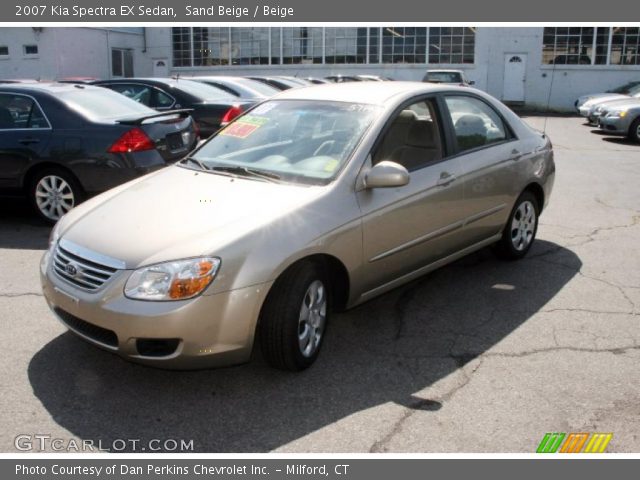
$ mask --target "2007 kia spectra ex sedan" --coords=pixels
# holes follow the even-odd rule
[[[182,162],[110,190],[70,211],[55,227],[40,267],[45,298],[61,322],[82,338],[131,360],[166,368],[192,368],[246,362],[257,339],[268,362],[277,368],[298,370],[308,367],[317,358],[332,311],[361,303],[480,248],[493,244],[504,258],[523,258],[534,241],[539,217],[551,193],[555,169],[551,144],[544,135],[531,129],[506,107],[483,92],[466,88],[402,82],[373,82],[316,86],[281,93],[234,120]]]

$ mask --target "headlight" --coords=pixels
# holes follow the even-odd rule
[[[132,273],[125,286],[124,293],[126,297],[139,300],[167,301],[189,299],[201,293],[211,282],[216,274],[221,262],[219,258],[207,257],[197,258],[173,261],[141,268]]]
[[[614,111],[610,112],[605,116],[608,118],[623,118],[627,115],[627,111],[625,110],[621,111]]]

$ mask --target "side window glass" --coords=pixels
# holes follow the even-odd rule
[[[401,164],[410,171],[419,169],[434,163],[443,158],[443,147],[441,139],[441,130],[435,114],[435,107],[432,100],[423,100],[408,106],[396,115],[374,152],[372,158],[374,164],[387,160]]]
[[[153,108],[170,108],[174,103],[174,99],[165,93],[159,90],[155,91],[156,96]]]
[[[464,151],[503,141],[509,137],[508,132],[502,120],[495,110],[484,102],[476,98],[464,96],[449,96],[445,98],[454,128],[454,132],[459,150]]]
[[[110,84],[109,88],[128,97],[137,102],[150,107],[151,101],[151,89],[148,87],[143,85],[125,84]]]
[[[50,127],[39,106],[28,96],[4,94],[0,96],[0,129],[37,129]]]

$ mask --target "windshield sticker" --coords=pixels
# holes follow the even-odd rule
[[[334,159],[330,159],[325,165],[324,170],[326,172],[331,173],[335,170],[339,163],[338,160]]]
[[[268,122],[267,118],[253,116],[247,115],[223,129],[220,133],[220,135],[230,136],[243,139],[246,138],[262,126]]]

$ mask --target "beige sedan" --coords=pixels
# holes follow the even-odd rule
[[[332,310],[353,307],[485,246],[494,245],[501,256],[513,259],[524,257],[534,241],[539,217],[551,194],[555,169],[551,144],[544,134],[533,130],[497,100],[475,89],[405,82],[371,82],[317,86],[286,91],[254,108],[225,127],[182,162],[110,190],[71,210],[55,227],[41,265],[42,290],[52,310],[70,330],[87,341],[130,360],[165,368],[197,368],[247,362],[255,340],[259,342],[264,356],[275,368],[303,370],[317,359]]]

